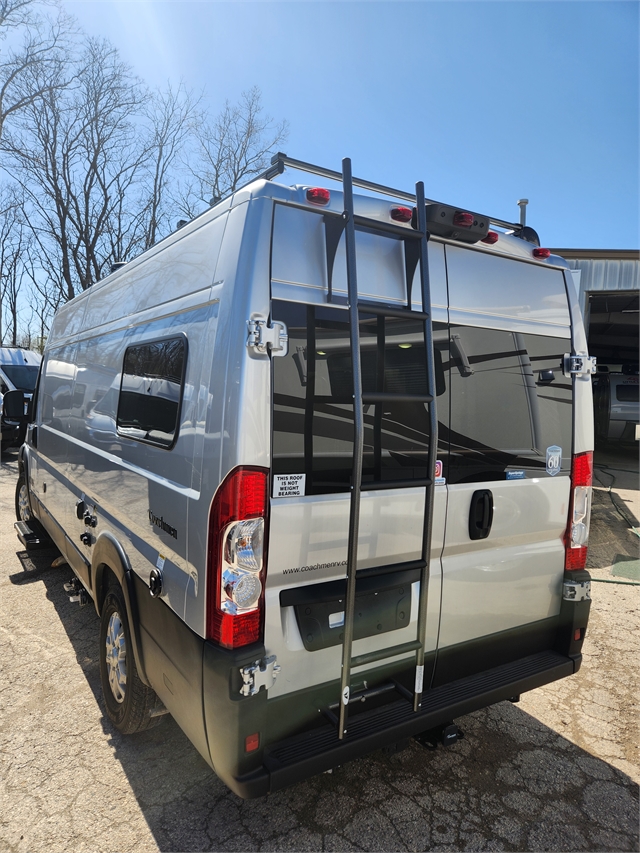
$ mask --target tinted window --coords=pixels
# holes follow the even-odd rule
[[[3,369],[8,379],[12,382],[16,389],[32,392],[35,388],[39,367],[31,365],[3,365]]]
[[[514,477],[521,471],[530,476],[546,473],[547,449],[555,445],[562,449],[562,470],[569,472],[572,447],[572,385],[562,372],[562,355],[569,350],[569,342],[563,339],[454,325],[451,329],[451,362],[450,367],[451,411],[448,435],[450,450],[448,479],[450,483],[496,480]]]
[[[179,413],[184,381],[184,371],[186,360],[186,343],[184,338],[180,337],[128,347],[125,354],[117,417],[117,427],[120,434],[167,448],[173,445],[177,433]]]
[[[273,317],[286,323],[289,334],[289,352],[287,357],[273,359],[274,381],[273,474],[305,473],[305,494],[348,490],[352,471],[354,430],[348,312],[339,309],[274,301]],[[426,478],[429,440],[429,412],[426,403],[406,400],[388,400],[364,405],[364,437],[363,484],[396,481],[405,483]],[[392,393],[400,395],[426,395],[427,383],[424,332],[423,325],[418,321],[360,314],[361,360],[364,393]],[[445,391],[440,351],[435,358],[439,392]]]
[[[616,385],[616,400],[622,402],[639,402],[639,389],[638,385]]]

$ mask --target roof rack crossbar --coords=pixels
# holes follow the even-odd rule
[[[338,182],[342,182],[342,173],[340,172],[289,157],[283,153],[279,152],[272,157],[272,164],[259,178],[271,180],[278,175],[283,173],[286,167],[308,172]],[[382,195],[416,204],[416,195],[393,188],[355,177],[352,180],[353,185]],[[517,231],[521,226],[517,223],[490,217],[490,222],[495,225]],[[426,204],[437,204],[442,203],[431,199],[425,199]]]

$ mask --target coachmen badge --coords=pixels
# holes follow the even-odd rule
[[[562,452],[562,448],[558,446],[551,446],[547,448],[546,455],[546,471],[550,476],[554,476],[561,471]]]

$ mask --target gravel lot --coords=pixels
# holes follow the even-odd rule
[[[527,694],[519,704],[504,703],[457,720],[467,737],[454,746],[429,753],[416,743],[394,756],[379,752],[261,800],[243,802],[220,783],[169,716],[157,729],[127,738],[113,729],[103,714],[97,658],[98,619],[93,608],[70,604],[61,585],[72,576],[68,567],[50,568],[57,552],[23,552],[13,530],[17,454],[4,454],[0,475],[0,636],[2,644],[0,742],[1,757],[0,851],[385,850],[638,851],[639,718],[637,705],[638,685],[640,586],[627,583],[594,582],[591,620],[580,674]],[[595,578],[625,581],[610,568],[621,554],[630,566],[638,551],[638,537],[629,528],[638,525],[637,477],[624,472],[638,465],[615,452],[604,460],[594,498],[590,560]]]

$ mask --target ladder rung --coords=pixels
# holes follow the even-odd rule
[[[351,658],[351,666],[356,667],[377,661],[393,657],[414,651],[421,647],[421,643],[417,640],[414,641],[360,655],[355,656]]]
[[[379,303],[362,302],[358,301],[358,310],[364,313],[368,313],[396,318],[425,321],[429,319],[430,314],[420,311],[409,310],[405,308],[397,308],[385,304]]]
[[[363,482],[361,486],[361,491],[378,490],[403,488],[431,486],[433,481],[429,478],[405,480],[396,480],[369,482]]]
[[[363,404],[367,404],[391,402],[408,402],[429,403],[433,402],[433,396],[422,394],[400,394],[389,392],[368,392],[362,394],[362,400]]]

